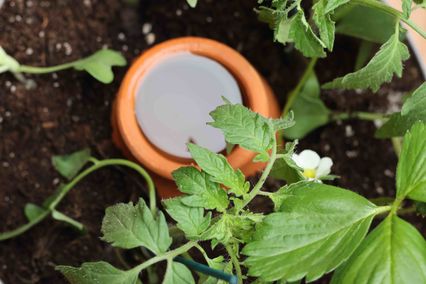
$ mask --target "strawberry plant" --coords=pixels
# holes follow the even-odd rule
[[[60,266],[56,267],[72,283],[138,283],[140,272],[161,262],[167,262],[163,283],[195,283],[193,275],[187,267],[175,260],[180,255],[190,255],[196,250],[200,251],[208,265],[214,268],[236,273],[239,284],[246,279],[257,279],[255,283],[290,282],[301,280],[312,281],[336,269],[331,283],[426,283],[426,242],[422,235],[410,224],[397,215],[408,199],[420,202],[426,202],[426,124],[417,121],[405,134],[396,178],[397,194],[392,202],[380,206],[349,190],[322,183],[315,173],[320,170],[325,177],[330,173],[331,162],[326,158],[321,159],[311,151],[304,151],[299,154],[294,154],[296,143],[289,142],[283,147],[277,143],[276,133],[294,125],[291,114],[284,119],[268,119],[257,114],[240,105],[224,104],[211,113],[213,120],[210,125],[223,131],[226,141],[257,153],[254,160],[268,163],[257,183],[252,186],[238,169],[234,170],[223,156],[193,144],[187,145],[198,167],[191,166],[178,169],[172,175],[183,196],[163,201],[165,211],[177,224],[167,224],[163,211],[156,210],[151,198],[150,209],[142,199],[137,204],[121,203],[108,208],[102,223],[102,239],[115,247],[126,249],[143,248],[148,249],[153,257],[127,270],[118,269],[103,261],[86,263],[80,267]],[[287,180],[288,184],[274,192],[263,191],[265,181],[272,173]],[[275,206],[273,212],[251,212],[251,203],[256,198],[269,198]],[[221,256],[215,258],[206,253],[206,246],[225,249],[228,257]],[[383,219],[379,225],[368,234],[373,218]],[[214,279],[201,276],[200,283],[216,283]],[[176,231],[176,227],[184,235],[186,242]]]

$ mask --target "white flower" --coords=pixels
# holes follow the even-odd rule
[[[302,174],[306,179],[320,181],[321,178],[330,174],[333,163],[332,159],[328,157],[321,158],[315,151],[309,150],[305,150],[298,154],[293,154],[292,157],[293,161],[303,170]]]

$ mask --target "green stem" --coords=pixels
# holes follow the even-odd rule
[[[196,246],[197,242],[193,241],[191,241],[180,247],[170,251],[162,255],[157,256],[150,259],[136,266],[130,270],[128,271],[139,271],[139,272],[148,267],[154,264],[164,260],[171,261],[177,256],[182,254],[186,252],[195,246]]]
[[[79,182],[85,177],[91,173],[101,168],[109,166],[124,166],[130,168],[134,170],[144,177],[147,183],[149,191],[150,203],[150,208],[153,214],[157,213],[156,212],[156,202],[155,187],[153,182],[151,178],[147,172],[141,167],[137,164],[127,160],[121,159],[111,159],[100,161],[94,159],[90,160],[95,164],[82,172],[77,176],[69,183],[64,186],[64,187],[50,204],[49,208],[45,208],[46,210],[35,218],[26,224],[14,230],[3,233],[0,233],[0,241],[12,238],[22,234],[46,218],[50,213],[54,211],[56,207],[63,199],[70,190]]]
[[[352,0],[351,3],[373,8],[378,9],[390,15],[395,16],[398,20],[402,20],[404,22],[424,38],[426,39],[426,32],[423,30],[416,24],[411,20],[404,17],[401,12],[387,5],[380,1],[374,0]]]
[[[17,71],[17,72],[22,73],[41,74],[55,72],[71,68],[73,68],[78,61],[73,61],[75,62],[71,62],[49,67],[39,67],[24,65],[20,65]]]
[[[397,197],[393,203],[391,207],[391,211],[390,214],[396,214],[397,212],[400,208],[401,204],[404,199],[403,197]]]
[[[270,192],[260,191],[259,190],[258,195],[265,196],[269,197],[270,196],[274,193]]]
[[[297,96],[298,95],[305,84],[309,77],[312,73],[318,58],[312,58],[304,72],[296,87],[291,91],[287,99],[287,101],[284,107],[283,114],[282,112],[282,117],[286,116],[290,110]]]
[[[243,204],[240,209],[240,210],[244,208],[249,203],[253,200],[260,191],[264,184],[272,169],[273,165],[275,162],[277,158],[277,141],[275,136],[274,134],[273,139],[272,152],[268,163],[259,180],[255,186],[250,192],[248,196],[243,200]]]
[[[225,247],[229,256],[230,256],[232,262],[236,272],[238,279],[238,284],[242,284],[243,282],[241,267],[237,256],[234,251],[232,247],[233,246],[227,245]]]
[[[370,121],[380,120],[384,120],[388,118],[386,114],[378,113],[362,112],[360,111],[358,112],[353,112],[349,113],[349,112],[336,113],[332,113],[331,115],[331,119],[332,121],[345,120],[357,118],[358,119]]]

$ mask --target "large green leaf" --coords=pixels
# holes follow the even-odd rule
[[[396,113],[392,115],[388,121],[380,128],[376,132],[375,136],[379,138],[387,138],[399,136],[403,136],[416,122],[421,121],[426,122],[426,82],[413,92],[413,93],[404,103],[403,107],[401,112]]]
[[[343,14],[338,17],[336,27],[336,33],[354,37],[376,43],[383,44],[394,34],[394,27],[397,19],[393,16],[386,13],[378,9],[356,5],[349,7],[344,9],[346,9]]]
[[[135,206],[132,202],[127,204],[121,203],[115,205],[107,208],[105,216],[102,223],[103,240],[108,241],[112,246],[128,249],[134,248],[142,246],[147,248],[157,255],[166,252],[172,243],[172,239],[169,235],[168,228],[165,218],[162,212],[158,212],[157,216],[154,217],[142,198]]]
[[[68,155],[58,156],[52,156],[52,163],[55,169],[63,176],[70,180],[80,171],[89,160],[91,156],[91,153],[89,149],[85,149],[78,151]]]
[[[401,199],[407,196],[414,200],[426,202],[426,125],[418,121],[404,137],[403,145],[399,162],[398,162],[396,179],[397,183],[397,197]]]
[[[395,73],[398,77],[402,77],[403,66],[403,62],[409,58],[409,52],[407,46],[399,40],[399,33],[397,32],[389,38],[389,39],[380,49],[366,66],[356,72],[350,73],[342,77],[334,79],[332,82],[326,83],[323,87],[327,89],[337,88],[350,89],[357,89],[370,88],[373,92],[377,91],[382,84],[391,80]]]
[[[211,211],[204,216],[204,208],[192,207],[187,206],[181,202],[180,198],[174,198],[172,199],[163,200],[166,207],[167,212],[177,223],[177,227],[183,231],[188,239],[195,239],[200,237],[203,232],[207,229],[210,224],[211,218]]]
[[[249,268],[249,275],[259,277],[267,281],[273,281],[281,279],[291,282],[306,277],[306,281],[312,281],[333,270],[348,258],[366,235],[373,217],[385,209],[377,207],[366,199],[353,192],[332,186],[312,182],[310,183],[299,183],[287,188],[287,195],[282,201],[281,212],[273,213],[267,216],[257,229],[255,235],[255,240],[244,247],[243,252],[248,257],[245,263]]]
[[[55,269],[61,272],[71,284],[92,284],[96,283],[109,284],[133,284],[137,283],[139,271],[135,270],[124,271],[116,268],[106,262],[101,261],[101,262],[84,263],[81,267],[61,266],[57,266]]]
[[[331,284],[403,284],[426,283],[426,242],[420,233],[410,224],[396,216],[393,215],[386,218],[376,229],[372,231],[344,265],[338,269],[334,275]]]
[[[177,185],[180,191],[189,195],[183,197],[181,200],[185,205],[193,207],[202,207],[208,209],[215,209],[219,211],[225,211],[229,204],[228,196],[225,190],[220,187],[220,185],[212,181],[210,176],[204,172],[199,171],[193,167],[182,167],[175,171],[172,174]]]
[[[204,171],[209,174],[214,182],[222,184],[229,188],[229,191],[233,193],[238,196],[245,194],[249,189],[249,183],[245,181],[245,177],[243,173],[239,170],[234,170],[223,155],[214,153],[207,149],[194,144],[188,144],[188,148],[193,158],[201,168]]]
[[[315,74],[312,74],[307,80],[305,85],[296,98],[291,109],[293,110],[296,123],[294,126],[284,131],[284,137],[291,139],[297,139],[302,138],[308,134],[308,133],[317,128],[328,123],[330,114],[330,110],[325,105],[320,98],[320,87]]]
[[[214,120],[214,122],[208,123],[211,125],[222,130],[225,136],[226,141],[232,144],[241,146],[246,149],[260,153],[266,152],[267,150],[271,149],[274,133],[272,123],[266,118],[254,112],[239,104],[234,105],[230,104],[226,104],[218,107],[210,114]]]
[[[167,267],[166,273],[164,279],[162,283],[165,284],[194,284],[195,282],[190,270],[184,265],[173,261],[169,261]]]

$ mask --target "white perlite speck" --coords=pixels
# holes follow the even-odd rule
[[[142,33],[145,35],[151,32],[152,28],[152,24],[150,23],[144,23],[142,27]]]

